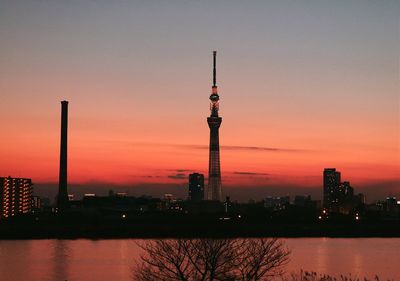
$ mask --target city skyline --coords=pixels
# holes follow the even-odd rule
[[[30,177],[38,189],[57,183],[59,156],[59,114],[57,104],[62,98],[71,101],[69,127],[69,182],[72,187],[103,190],[107,188],[135,190],[176,190],[187,185],[187,174],[194,172],[207,174],[208,127],[204,122],[209,92],[209,52],[214,49],[221,50],[219,73],[224,99],[221,147],[223,184],[229,196],[236,192],[240,197],[271,194],[321,194],[321,171],[327,167],[337,167],[359,192],[365,193],[368,201],[388,195],[400,197],[399,150],[398,46],[399,40],[395,10],[400,6],[393,0],[379,7],[369,3],[314,4],[314,16],[307,20],[308,6],[285,2],[272,4],[254,3],[246,7],[239,3],[234,4],[227,10],[219,3],[211,10],[202,3],[184,4],[185,13],[176,14],[173,8],[176,3],[162,9],[148,4],[122,3],[111,8],[101,1],[74,5],[27,1],[25,6],[5,1],[0,12],[0,34],[6,39],[0,54],[3,64],[0,77],[0,123],[7,134],[0,139],[0,158],[8,160],[0,163],[0,176]],[[284,23],[272,14],[284,8],[288,11]],[[210,18],[219,14],[219,25],[203,23],[203,17]],[[154,13],[160,17],[158,25],[143,17]],[[161,22],[175,41],[160,35]],[[139,28],[134,19],[141,11],[145,25]],[[332,11],[340,14],[341,22],[333,21]],[[13,15],[25,13],[26,17],[17,22]],[[231,22],[236,22],[237,32],[229,32]],[[180,20],[193,19],[187,26],[180,26]],[[242,17],[248,21],[237,26],[238,17]],[[54,17],[60,18],[57,22],[47,25]],[[251,30],[258,30],[262,36],[253,34]],[[307,27],[308,34],[300,32]],[[183,39],[190,36],[190,43]]]

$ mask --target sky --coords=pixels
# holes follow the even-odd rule
[[[187,195],[187,175],[192,172],[208,173],[208,153],[209,129],[207,124],[212,78],[212,51],[217,50],[217,83],[219,88],[221,125],[220,134],[223,195],[230,195],[235,200],[260,199],[268,195],[305,194],[322,197],[322,169],[334,167],[341,171],[343,180],[350,181],[356,192],[365,192],[368,201],[394,196],[400,197],[400,74],[399,67],[400,33],[400,1],[377,1],[290,1],[286,0],[274,1],[100,1],[0,0],[0,176],[29,177],[35,182],[35,192],[55,194],[58,180],[61,100],[69,100],[68,174],[71,193],[82,194],[88,191],[102,193],[109,189],[156,196],[172,192],[182,197]]]

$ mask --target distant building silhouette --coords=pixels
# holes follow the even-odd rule
[[[323,190],[324,194],[323,199],[323,207],[330,212],[334,213],[349,214],[353,213],[361,208],[365,203],[365,196],[361,193],[355,196],[353,188],[348,181],[341,182],[341,174],[333,168],[324,169],[323,176],[323,183],[324,185]]]
[[[220,160],[219,133],[219,128],[222,121],[222,118],[218,116],[219,106],[219,97],[216,82],[216,50],[213,53],[213,80],[212,93],[209,98],[211,102],[210,106],[211,114],[207,119],[208,124],[210,129],[210,136],[209,159],[209,171],[208,180],[207,199],[212,200],[221,201],[222,193],[221,181]]]
[[[294,199],[293,205],[303,207],[309,205],[312,200],[310,195],[305,196],[303,195],[296,195]]]
[[[290,203],[290,196],[276,197],[268,196],[268,197],[264,199],[264,207],[270,209],[279,210],[286,209],[287,207]]]
[[[0,219],[7,218],[22,214],[27,214],[31,212],[32,208],[32,199],[33,185],[31,179],[24,178],[0,177]]]
[[[199,201],[204,200],[204,175],[202,174],[197,173],[193,173],[189,175],[189,196],[188,196],[190,201]]]
[[[33,196],[32,199],[32,210],[35,211],[40,211],[42,208],[42,201],[40,197],[38,196]]]
[[[339,186],[339,192],[342,197],[343,200],[347,198],[352,198],[354,195],[354,189],[351,187],[350,182],[346,181],[343,181]]]
[[[227,213],[231,210],[232,204],[232,203],[229,196],[226,196],[226,198],[224,204],[225,213]]]
[[[366,203],[366,196],[362,193],[360,193],[356,195],[358,199],[358,200],[360,203],[361,204],[365,205]]]
[[[398,205],[396,197],[387,197],[386,200],[386,210],[389,212],[394,212],[398,207]]]
[[[61,212],[66,209],[69,205],[69,201],[67,187],[67,144],[68,122],[68,101],[61,101],[61,130],[60,153],[60,159],[59,182],[59,187],[57,199],[57,206]]]
[[[325,168],[323,174],[323,207],[331,211],[333,211],[333,210],[338,203],[337,193],[338,191],[341,179],[341,174],[334,168]]]
[[[370,211],[371,210],[378,211],[383,218],[390,220],[399,220],[400,222],[400,201],[396,199],[396,197],[387,196],[386,200],[380,200],[378,201],[374,204],[369,206]]]
[[[354,207],[355,200],[354,193],[354,189],[349,185],[351,184],[347,181],[340,183],[338,192],[336,196],[337,197],[339,202],[338,207],[338,212],[343,214],[347,214],[351,213]]]

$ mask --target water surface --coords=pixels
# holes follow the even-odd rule
[[[127,239],[113,240],[91,240],[80,239],[76,240],[34,240],[0,241],[0,281],[65,281],[100,281],[113,280],[124,281],[131,280],[131,274],[134,262],[139,257],[140,249],[136,243],[142,240]],[[343,238],[300,238],[296,239],[284,239],[287,245],[292,251],[291,260],[287,268],[288,272],[297,271],[301,269],[317,271],[323,273],[333,274],[350,273],[360,276],[372,277],[376,274],[385,279],[400,280],[400,238],[359,238],[353,239]]]

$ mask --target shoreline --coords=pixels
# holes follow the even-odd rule
[[[94,240],[113,239],[148,239],[201,238],[239,238],[252,237],[256,238],[265,237],[292,238],[400,238],[400,223],[388,224],[335,224],[331,223],[319,224],[265,224],[253,223],[231,224],[217,224],[213,223],[203,224],[179,224],[175,223],[171,224],[163,223],[156,224],[148,223],[128,223],[116,223],[108,224],[94,223],[81,224],[26,225],[16,224],[0,225],[0,240],[25,240],[48,239],[90,239]]]

